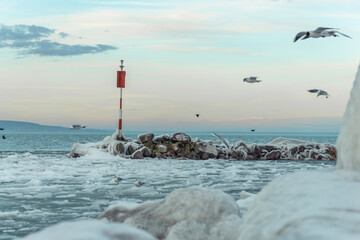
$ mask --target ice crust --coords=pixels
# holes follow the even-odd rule
[[[253,240],[257,239],[268,240],[272,239],[281,240],[287,240],[296,239],[300,240],[315,239],[319,240],[340,239],[359,239],[360,235],[360,173],[346,170],[326,170],[328,171],[305,172],[301,172],[288,175],[278,178],[265,187],[257,196],[253,204],[248,211],[244,218],[240,228],[240,235],[237,240]]]
[[[190,188],[175,190],[164,199],[145,203],[135,207],[129,208],[122,205],[111,208],[104,212],[99,218],[105,218],[112,221],[125,223],[147,231],[160,239],[176,240],[191,239],[206,239],[210,240],[227,239],[235,239],[239,234],[237,230],[240,223],[239,207],[232,197],[218,190],[211,190],[195,187]]]
[[[62,223],[52,226],[41,231],[30,235],[22,239],[27,240],[93,240],[157,240],[153,236],[141,230],[127,225],[116,223],[107,223],[100,221],[80,221],[76,222],[70,222]]]
[[[343,119],[340,133],[337,142],[338,154],[337,169],[349,169],[353,170],[360,171],[360,129],[359,127],[360,119],[360,65],[359,65],[357,73],[350,96]]]

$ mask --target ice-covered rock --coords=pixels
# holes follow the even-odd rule
[[[155,136],[153,139],[153,142],[156,143],[161,143],[167,141],[171,140],[170,139],[170,136],[166,134],[162,134],[164,135]]]
[[[142,150],[143,149],[139,149],[137,150],[131,155],[131,159],[143,159],[144,157]]]
[[[191,141],[190,135],[189,137],[187,134],[183,133],[174,133],[173,135],[172,133],[171,140],[171,141],[175,142],[179,142],[190,143]]]
[[[115,140],[115,141],[110,142],[108,148],[108,152],[114,155],[116,155],[123,154],[125,151],[125,146],[124,142]]]
[[[348,171],[333,171],[301,172],[281,177],[272,182],[263,189],[257,196],[253,204],[245,215],[240,230],[240,235],[238,240],[249,240],[266,239],[287,240],[292,239],[303,240],[314,239],[318,240],[341,239],[359,239],[360,235],[360,190],[360,173]]]
[[[233,240],[237,239],[240,220],[239,209],[237,204],[232,197],[218,190],[211,190],[195,187],[190,188],[175,190],[164,199],[145,203],[132,207],[117,205],[108,208],[104,213],[99,216],[100,219],[106,218],[110,221],[121,222],[145,230],[160,239],[173,240],[183,240],[187,239],[196,240],[217,240],[221,239],[226,240]]]
[[[124,150],[126,155],[131,155],[137,150],[142,147],[141,146],[141,145],[138,144],[134,142],[130,142],[126,143],[124,147],[126,148]]]
[[[129,139],[120,141],[113,137],[119,132],[117,130],[112,137],[104,139],[104,141],[92,144],[75,144],[70,153],[70,157],[78,157],[88,154],[88,148],[96,148],[103,149],[113,155],[120,155],[123,157],[130,157],[139,149],[146,147],[147,150],[143,150],[137,153],[132,157],[141,158],[141,153],[144,157],[161,158],[178,158],[182,159],[186,158],[195,159],[207,159],[211,158],[224,159],[251,160],[277,160],[281,159],[294,160],[336,160],[336,147],[327,143],[319,144],[292,139],[282,138],[278,138],[267,144],[252,144],[248,146],[242,141],[239,141],[230,148],[220,145],[215,144],[210,140],[201,140],[195,137],[193,141],[186,133],[174,133],[171,137],[164,135],[154,137],[153,133],[140,134],[134,142]]]
[[[84,144],[74,143],[70,151],[70,157],[76,158],[79,157],[87,155],[91,149],[98,149],[105,148],[105,146],[103,142],[99,142],[95,143],[88,143]]]
[[[277,160],[281,158],[281,151],[277,150],[274,150],[270,152],[265,155],[265,159],[268,160]]]
[[[140,134],[138,137],[139,142],[144,143],[148,142],[153,140],[154,136],[154,134],[152,133],[148,133],[144,134]]]
[[[212,158],[216,158],[218,151],[214,145],[209,143],[199,143],[198,146],[198,151],[202,154],[203,159]],[[206,154],[206,157],[204,157],[203,158],[204,154]]]
[[[116,223],[106,223],[102,221],[79,221],[77,222],[68,222],[62,223],[46,228],[41,231],[27,236],[21,239],[26,240],[156,240],[156,238],[144,231],[127,225]]]
[[[168,149],[167,149],[166,145],[162,144],[157,144],[156,146],[156,150],[160,153],[166,153]]]
[[[346,110],[342,122],[341,130],[337,142],[338,156],[337,169],[350,169],[360,171],[360,131],[359,131],[360,113],[360,65],[359,65],[356,77],[351,92],[350,99],[347,105]]]

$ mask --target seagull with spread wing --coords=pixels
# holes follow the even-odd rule
[[[308,90],[308,92],[313,93],[317,93],[317,97],[321,96],[322,95],[326,96],[327,99],[330,95],[325,91],[320,89],[310,89],[312,90]]]
[[[295,37],[293,41],[295,42],[300,39],[303,40],[307,39],[308,38],[318,38],[322,37],[324,37],[322,38],[334,36],[332,37],[337,37],[340,35],[350,38],[352,38],[351,37],[336,30],[338,29],[336,28],[318,27],[318,28],[312,31],[307,31],[299,32]]]

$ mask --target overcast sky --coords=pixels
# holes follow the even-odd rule
[[[116,74],[121,59],[125,59],[126,87],[123,91],[123,118],[125,130],[202,130],[247,131],[253,127],[259,131],[337,131],[345,108],[360,59],[360,0],[329,1],[317,0],[242,0],[234,1],[226,0],[138,1],[62,0],[0,0],[0,120],[26,121],[49,125],[68,126],[77,123],[93,128],[115,129],[117,125],[119,102],[119,90],[116,86]],[[343,37],[300,40],[294,43],[293,39],[298,32],[314,29],[321,26],[338,28],[353,39]],[[306,91],[314,88],[325,89],[331,96],[327,99]],[[255,84],[243,83],[243,77],[258,76],[263,82]]]

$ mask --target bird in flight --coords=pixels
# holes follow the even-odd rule
[[[313,93],[317,93],[317,97],[321,96],[322,95],[326,96],[327,99],[330,95],[325,91],[320,89],[310,89],[312,90],[308,90],[308,92]]]
[[[196,114],[196,117],[199,117],[200,115],[201,114]]]
[[[69,129],[76,130],[83,128],[86,128],[86,126],[81,126],[83,125],[74,124],[76,125],[71,125],[73,126]]]
[[[336,30],[336,28],[330,28],[322,27],[318,27],[317,29],[310,31],[303,31],[298,33],[295,37],[293,41],[294,42],[295,42],[300,39],[303,40],[307,39],[308,38],[318,38],[322,37],[324,37],[322,38],[334,36],[332,37],[337,37],[340,35],[350,38],[352,38],[351,37]]]
[[[258,80],[257,77],[251,77],[253,76],[246,78],[244,78],[243,82],[254,83],[261,82],[261,80]]]

